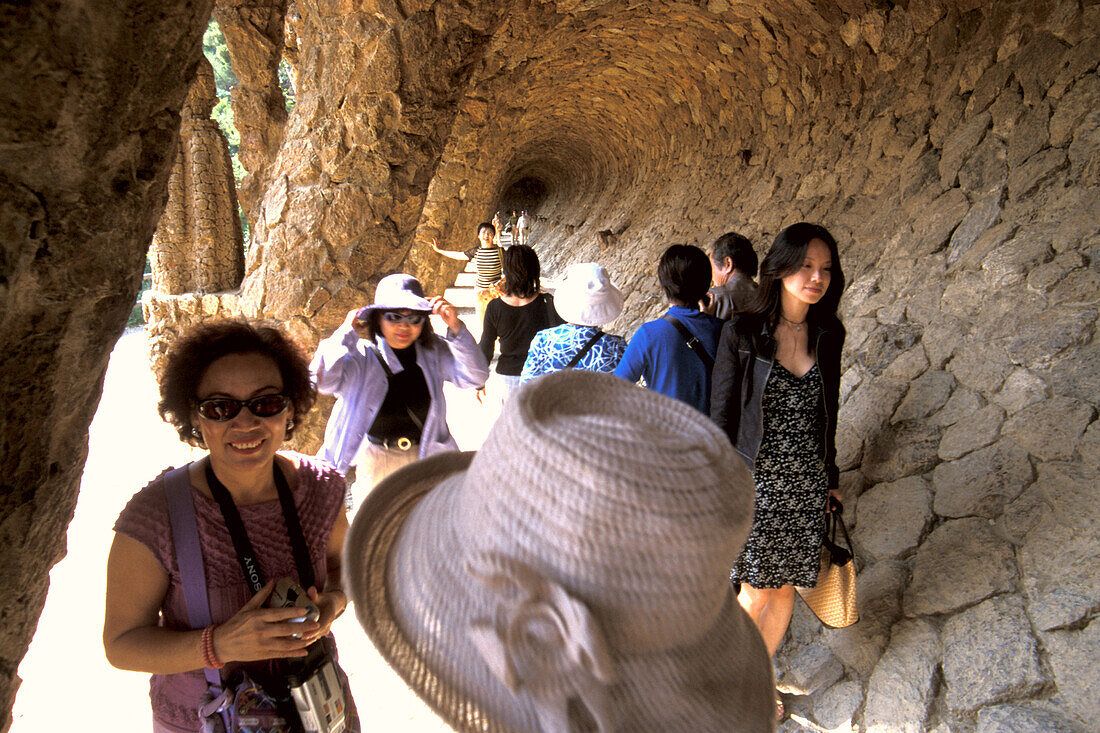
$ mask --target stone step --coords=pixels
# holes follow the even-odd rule
[[[471,271],[467,270],[467,271],[459,273],[456,279],[455,284],[456,287],[468,287],[473,288],[476,283],[476,271]]]
[[[444,297],[461,311],[464,309],[474,309],[476,305],[476,293],[473,288],[459,287],[453,287],[445,289]]]

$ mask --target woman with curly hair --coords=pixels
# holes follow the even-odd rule
[[[199,326],[178,339],[169,349],[160,379],[160,415],[175,427],[184,442],[207,449],[208,455],[178,471],[166,471],[131,498],[115,523],[115,536],[108,560],[104,644],[108,661],[117,668],[152,673],[150,690],[154,731],[200,731],[203,727],[197,712],[209,689],[204,669],[221,669],[225,679],[241,668],[256,680],[271,672],[271,660],[305,657],[313,644],[321,639],[335,651],[328,629],[349,603],[341,585],[341,548],[349,524],[343,509],[344,479],[329,463],[280,449],[317,398],[305,357],[281,329],[268,325],[231,321]],[[168,496],[171,480],[190,489],[212,625],[192,629],[175,549]],[[301,608],[265,608],[276,581],[286,576],[299,581],[320,613],[316,621],[304,620]],[[259,571],[246,578],[244,556],[253,558]],[[237,550],[238,528],[242,528],[250,554]],[[354,710],[344,679],[349,712]]]

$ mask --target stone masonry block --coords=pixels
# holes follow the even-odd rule
[[[1061,716],[1053,712],[1013,704],[988,705],[979,711],[975,733],[1077,733],[1080,729]]]
[[[1061,698],[1065,700],[1068,708],[1089,727],[1096,723],[1097,702],[1100,698],[1100,671],[1096,662],[1100,659],[1100,621],[1095,619],[1080,631],[1069,630],[1049,632],[1041,635]]]
[[[978,448],[984,447],[996,440],[1004,420],[1004,412],[997,405],[988,405],[961,419],[946,430],[940,443],[938,454],[942,460],[954,460]]]
[[[1005,504],[1016,498],[1033,479],[1034,473],[1026,451],[1010,440],[1002,440],[995,444],[973,452],[957,460],[939,464],[932,473],[932,481],[935,492],[933,508],[937,515],[948,517],[978,516],[993,518],[1000,515]]]
[[[1096,414],[1092,407],[1073,398],[1056,396],[1050,399],[1028,406],[1019,412],[1005,423],[1002,433],[1026,449],[1037,458],[1047,461],[1070,459],[1074,454],[1078,443],[1085,430]]]
[[[972,518],[947,521],[935,529],[919,548],[914,562],[912,580],[904,595],[904,608],[906,616],[945,613],[976,603],[994,594],[1014,591],[1017,573],[1012,546],[997,536],[987,520]]]
[[[1000,524],[1017,547],[1017,556],[1029,613],[1037,629],[1050,630],[1077,623],[1095,612],[1100,593],[1100,548],[1094,539],[1100,535],[1100,506],[1096,499],[1096,488],[1100,483],[1100,469],[1078,463],[1047,462],[1038,465],[1038,479],[1014,501],[1006,506]]]
[[[913,476],[895,482],[877,485],[861,495],[857,506],[858,522],[854,540],[864,550],[878,559],[897,558],[917,546],[925,528],[932,518],[932,501],[928,485],[923,479]]]
[[[948,619],[944,626],[941,638],[943,649],[943,667],[947,704],[955,712],[974,711],[987,704],[1014,697],[1028,697],[1048,681],[1039,660],[1037,645],[1021,600],[1017,595],[990,599]]]
[[[870,733],[923,733],[933,695],[934,676],[940,660],[941,650],[939,635],[931,624],[922,620],[912,620],[899,623],[894,629],[890,644],[875,668],[869,680],[863,715],[865,729]]]

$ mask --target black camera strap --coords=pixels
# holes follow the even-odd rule
[[[708,373],[713,369],[714,360],[695,336],[681,321],[671,314],[666,313],[661,318],[669,323],[674,327],[684,340],[687,346],[693,351],[703,364]]]
[[[262,589],[266,581],[246,532],[241,516],[228,490],[217,477],[207,459],[205,474],[212,495],[219,505],[246,581],[254,594]],[[299,582],[305,590],[315,585],[315,574],[289,485],[279,468],[273,463],[274,479],[299,577]]]

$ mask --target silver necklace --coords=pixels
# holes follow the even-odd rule
[[[786,318],[780,313],[779,318],[788,324],[797,332],[801,331],[806,321],[796,322],[790,320]]]

